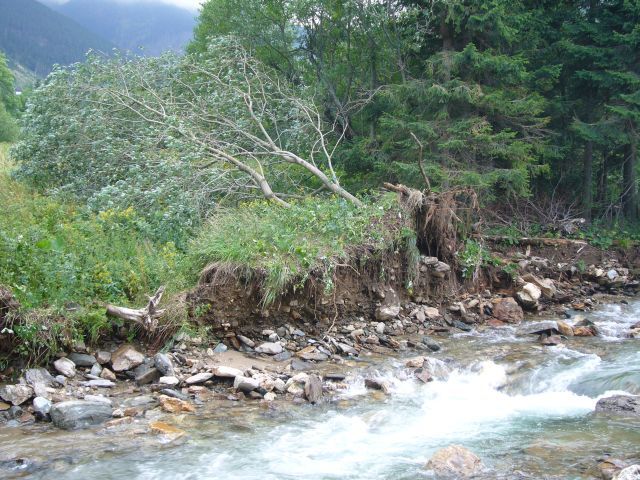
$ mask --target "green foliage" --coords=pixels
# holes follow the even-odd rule
[[[464,248],[457,253],[458,258],[462,271],[463,278],[468,279],[474,279],[481,268],[491,265],[498,265],[499,263],[491,254],[489,250],[481,243],[472,239],[467,239]]]
[[[270,305],[285,288],[304,282],[311,272],[320,273],[328,289],[337,263],[348,262],[351,256],[360,255],[367,251],[381,253],[407,234],[400,225],[388,224],[389,212],[398,208],[394,196],[390,195],[368,204],[363,209],[339,199],[309,199],[293,203],[289,209],[262,202],[254,202],[242,205],[239,209],[217,211],[203,228],[190,247],[186,267],[193,277],[209,264],[215,263],[224,266],[256,272],[263,275],[262,284],[263,302]]]

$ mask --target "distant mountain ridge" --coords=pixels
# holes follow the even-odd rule
[[[40,77],[46,76],[55,63],[65,65],[83,60],[90,49],[108,52],[115,48],[114,44],[83,27],[71,19],[34,0],[0,0],[0,50],[4,52],[10,64],[16,67],[20,66]]]
[[[196,13],[171,5],[160,3],[123,3],[113,0],[71,0],[62,4],[48,0],[41,0],[55,10],[67,16],[89,30],[110,41],[122,49],[147,55],[157,55],[166,50],[182,51],[191,38],[196,21]]]

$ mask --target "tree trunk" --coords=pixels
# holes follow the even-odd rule
[[[593,168],[593,143],[589,140],[585,146],[583,161],[583,217],[589,222],[591,221],[591,217],[593,202],[592,184]]]
[[[603,156],[602,165],[598,174],[597,182],[596,203],[601,207],[605,203],[607,196],[607,188],[608,176],[610,165],[610,155],[603,152]]]
[[[623,210],[625,217],[628,221],[635,221],[637,218],[637,197],[636,174],[637,148],[635,132],[630,135],[630,142],[627,148],[627,154],[623,164],[623,193],[622,198]]]
[[[453,40],[450,28],[446,20],[446,15],[444,12],[440,25],[440,32],[442,39],[443,68],[444,72],[444,81],[448,82],[451,78],[452,60]]]

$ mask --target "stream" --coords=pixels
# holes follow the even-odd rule
[[[597,399],[616,393],[640,394],[640,359],[639,340],[622,338],[632,324],[640,320],[640,300],[626,305],[610,304],[588,314],[603,336],[567,339],[564,346],[544,347],[538,344],[536,335],[519,335],[517,327],[487,328],[441,339],[442,350],[433,355],[433,367],[440,373],[435,381],[424,384],[413,379],[404,365],[405,358],[370,358],[355,363],[347,380],[349,387],[332,401],[318,406],[286,404],[266,406],[251,402],[223,402],[206,412],[176,419],[189,436],[180,444],[160,444],[149,435],[137,435],[134,429],[118,435],[96,429],[77,432],[60,432],[45,425],[35,428],[0,428],[0,457],[29,459],[11,467],[9,478],[65,479],[203,479],[214,478],[265,479],[406,479],[434,478],[423,466],[437,449],[453,444],[460,444],[479,455],[487,469],[479,478],[494,479],[531,478],[578,479],[597,478],[596,461],[609,454],[636,463],[640,458],[640,418],[625,418],[593,413]],[[389,396],[365,389],[364,377],[373,374],[384,377],[392,388]]]

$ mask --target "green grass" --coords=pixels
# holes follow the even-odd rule
[[[11,166],[5,144],[0,147],[0,283],[8,286],[21,304],[25,323],[14,328],[25,354],[57,345],[63,335],[94,340],[111,326],[104,314],[103,301],[128,305],[145,302],[145,297],[170,278],[172,285],[178,285],[176,267],[180,254],[172,244],[156,244],[146,239],[137,229],[137,216],[133,210],[103,212],[97,215],[80,206],[59,202],[33,191],[10,177]]]
[[[264,202],[248,203],[236,209],[220,211],[210,219],[190,246],[187,262],[187,269],[193,276],[210,264],[240,268],[249,273],[262,275],[263,303],[268,306],[289,286],[302,285],[310,272],[321,272],[327,290],[332,288],[332,274],[337,264],[347,261],[354,255],[369,255],[385,251],[407,234],[407,229],[403,228],[398,205],[394,195],[388,195],[360,209],[338,198],[321,199],[315,198],[297,202],[287,209]]]

